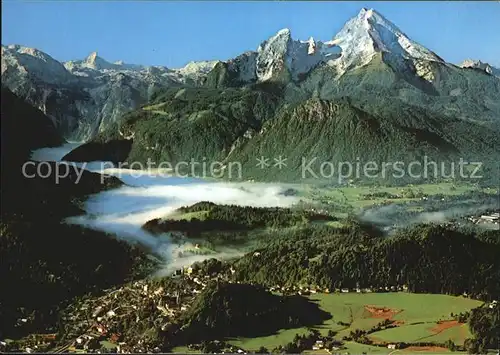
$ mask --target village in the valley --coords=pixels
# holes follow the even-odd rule
[[[143,280],[130,283],[115,289],[108,290],[103,296],[96,298],[88,298],[70,307],[65,316],[66,323],[71,325],[71,329],[65,329],[67,336],[64,344],[56,343],[56,334],[32,335],[24,341],[21,351],[29,353],[48,351],[56,353],[74,352],[79,353],[133,353],[162,352],[158,347],[151,348],[140,334],[136,339],[124,341],[120,330],[124,327],[129,328],[139,324],[153,324],[167,333],[176,319],[189,309],[198,294],[202,292],[209,282],[234,282],[230,276],[236,272],[231,266],[228,272],[205,274],[200,269],[189,266],[177,270],[168,278],[170,287],[166,287],[153,280]],[[374,288],[348,288],[332,289],[298,285],[290,286],[276,285],[268,288],[268,291],[283,295],[300,295],[305,297],[316,294],[343,293],[408,292],[408,285],[396,285]],[[329,353],[342,354],[342,342],[333,340],[333,337],[321,336],[318,332],[309,350],[323,350]],[[213,343],[223,344],[221,353],[237,353],[246,354],[247,350],[219,341]],[[190,344],[187,348],[193,350],[200,350],[200,344]],[[9,345],[4,340],[0,344],[0,350],[6,349]],[[398,345],[390,343],[383,345],[390,349],[396,349]],[[375,313],[387,312],[382,308],[368,310]],[[497,306],[497,301],[491,301],[488,307],[493,308]],[[260,252],[254,252],[252,257],[259,258]],[[386,326],[391,326],[391,321],[387,322]],[[463,297],[469,297],[464,292]],[[28,321],[24,319],[19,322]]]

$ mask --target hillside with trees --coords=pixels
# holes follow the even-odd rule
[[[188,342],[200,342],[204,340],[222,339],[226,337],[253,337],[272,334],[278,330],[319,324],[330,317],[327,313],[319,309],[317,305],[299,296],[280,296],[272,294],[261,287],[243,284],[225,283],[214,283],[208,285],[196,299],[190,308],[181,319],[183,325],[179,336]]]
[[[55,167],[57,163],[41,164],[33,161],[26,171],[32,178],[25,177],[22,172],[22,164],[28,160],[32,149],[61,144],[63,140],[54,133],[50,120],[39,111],[10,94],[2,92],[2,144],[0,250],[0,314],[1,321],[0,338],[15,336],[51,329],[56,326],[59,310],[70,302],[73,297],[90,292],[101,292],[103,288],[120,283],[143,274],[143,268],[150,264],[143,251],[105,234],[62,223],[64,218],[82,213],[77,203],[86,196],[106,188],[119,186],[121,182],[115,178],[106,178],[101,184],[101,175],[84,171],[77,185],[78,170],[71,166],[69,175],[56,182]],[[17,138],[21,136],[21,129],[25,137],[32,137],[32,141]],[[19,324],[19,319],[27,320]]]
[[[249,254],[234,263],[236,281],[255,282],[271,286],[278,285],[311,284],[330,289],[355,288],[385,289],[389,287],[407,287],[408,291],[459,295],[465,292],[472,297],[486,300],[497,299],[500,294],[500,286],[496,280],[500,280],[499,244],[475,235],[436,225],[419,225],[399,231],[391,237],[361,236],[351,237],[340,230],[325,229],[313,231],[306,229],[293,233],[287,238],[272,240],[265,248],[259,249],[259,257]],[[495,231],[497,241],[499,232]]]

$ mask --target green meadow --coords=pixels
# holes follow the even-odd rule
[[[419,294],[400,292],[389,293],[334,293],[326,294],[320,293],[309,296],[310,300],[319,304],[320,308],[331,314],[332,318],[315,327],[325,336],[330,329],[339,333],[334,337],[339,340],[344,336],[357,329],[368,330],[388,317],[398,323],[397,327],[376,332],[368,335],[373,341],[396,342],[415,342],[420,341],[442,343],[449,339],[460,345],[466,338],[471,336],[466,324],[455,324],[447,329],[440,331],[438,322],[443,322],[450,325],[451,313],[457,314],[471,309],[480,306],[483,302],[462,297],[433,294]],[[249,351],[256,350],[263,345],[270,350],[280,345],[284,345],[292,340],[295,334],[304,334],[308,332],[307,328],[281,330],[275,334],[263,337],[230,339],[230,343]],[[346,348],[353,353],[360,353],[364,352],[385,354],[391,352],[385,348],[360,344],[353,342],[346,342]],[[367,309],[384,309],[385,313],[376,316]]]

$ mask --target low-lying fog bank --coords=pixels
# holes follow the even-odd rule
[[[403,204],[399,203],[393,203],[388,205],[369,207],[360,212],[358,216],[361,220],[375,225],[386,231],[390,232],[403,227],[421,223],[446,223],[455,221],[462,225],[471,225],[464,217],[475,215],[491,211],[496,211],[500,209],[500,202],[497,196],[480,193],[475,193],[462,196],[450,196],[445,199],[440,197],[431,197],[430,198]],[[492,226],[487,225],[478,225],[478,227],[487,229]]]
[[[271,186],[260,184],[252,184],[246,187],[241,184],[219,183],[208,183],[194,179],[162,178],[163,185],[153,184],[146,184],[142,186],[125,186],[117,189],[105,191],[92,196],[86,201],[84,208],[87,214],[70,218],[66,221],[114,234],[121,238],[134,242],[139,242],[163,257],[166,263],[164,272],[168,272],[185,265],[211,257],[217,257],[222,258],[239,255],[238,251],[228,249],[218,254],[211,254],[207,256],[198,255],[178,256],[179,252],[183,250],[184,245],[172,243],[171,238],[153,236],[141,228],[143,224],[152,219],[164,217],[181,206],[187,206],[202,201],[208,201],[216,203],[267,207],[272,206],[289,206],[296,202],[295,198],[281,195],[282,189],[278,186]]]
[[[165,217],[177,208],[194,204],[201,201],[209,201],[214,203],[261,207],[288,207],[299,201],[297,197],[283,195],[283,186],[272,184],[248,183],[227,183],[191,178],[167,177],[159,172],[109,168],[101,169],[109,165],[99,162],[93,162],[87,165],[77,164],[91,171],[109,174],[119,177],[126,185],[116,189],[104,191],[89,197],[83,207],[87,214],[68,218],[67,222],[114,234],[121,238],[134,243],[140,243],[164,258],[167,267],[162,272],[169,272],[176,268],[211,257],[230,257],[239,255],[239,251],[229,249],[208,256],[194,255],[179,257],[179,251],[183,251],[184,245],[174,244],[168,236],[153,236],[141,228],[143,224],[152,219]],[[32,159],[40,161],[59,161],[70,150],[75,148],[79,143],[70,143],[61,147],[53,148],[46,148],[33,152]]]

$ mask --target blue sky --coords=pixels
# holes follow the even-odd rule
[[[248,50],[255,50],[260,43],[282,28],[289,27],[295,39],[307,39],[311,36],[321,40],[331,39],[348,19],[356,15],[362,7],[373,8],[397,25],[406,34],[435,52],[449,62],[457,63],[467,58],[480,59],[500,67],[500,2],[305,2],[202,2],[76,1],[43,1],[33,2],[14,0],[3,0],[2,5],[2,44],[20,44],[41,49],[60,61],[85,58],[93,50],[109,61],[122,60],[128,63],[180,67],[192,60],[228,59]]]

